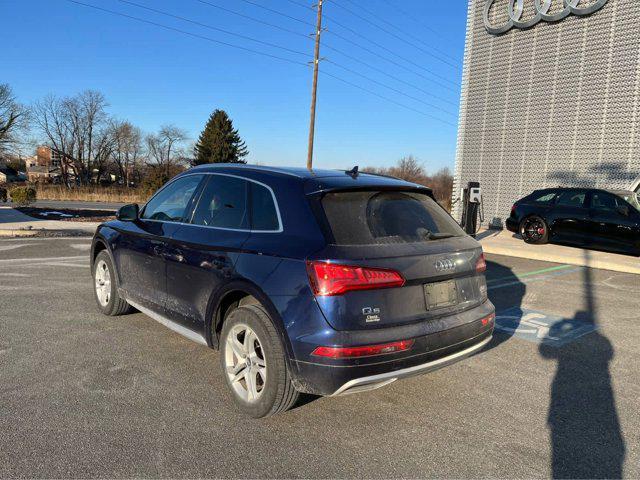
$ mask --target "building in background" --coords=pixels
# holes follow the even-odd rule
[[[36,150],[36,155],[26,159],[26,171],[27,177],[30,182],[51,182],[60,177],[61,175],[62,156],[56,150],[46,146],[39,146]]]
[[[631,188],[640,174],[640,1],[616,0],[571,0],[572,8],[565,7],[563,0],[554,0],[547,11],[544,2],[525,0],[521,13],[516,2],[505,0],[469,0],[469,4],[454,187],[454,199],[467,181],[479,181],[482,187],[484,223],[503,224],[514,201],[539,188],[561,186]],[[453,214],[460,218],[461,210],[459,201]],[[540,3],[543,14],[537,11],[536,3]]]

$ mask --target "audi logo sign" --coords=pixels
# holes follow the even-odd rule
[[[436,271],[441,272],[451,271],[455,269],[455,263],[453,260],[449,259],[442,259],[444,260],[439,260],[435,262],[434,266],[436,270]]]
[[[525,10],[524,5],[525,0],[498,0],[498,4],[506,4],[506,11],[509,19],[506,23],[499,25],[493,24],[490,18],[491,10],[497,0],[487,0],[484,10],[484,20],[486,29],[490,34],[497,35],[505,33],[513,28],[524,29],[530,28],[542,21],[551,22],[557,22],[572,14],[582,16],[589,15],[601,9],[606,4],[608,0],[599,0],[586,6],[580,6],[582,0],[554,0],[563,2],[563,9],[551,13],[553,0],[526,0],[529,2],[533,2],[536,14],[532,18],[522,19]]]

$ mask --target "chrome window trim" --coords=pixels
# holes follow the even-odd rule
[[[254,183],[266,188],[270,193],[275,206],[278,223],[278,229],[274,230],[235,229],[233,228],[217,227],[184,222],[176,222],[141,218],[142,220],[160,223],[167,223],[183,225],[227,231],[250,233],[281,233],[284,231],[283,224],[278,202],[272,188],[268,185],[256,180],[237,175],[214,172],[195,172],[182,175],[170,181],[151,197],[140,211],[144,211],[148,203],[158,194],[172,183],[183,177],[199,175],[197,176],[212,175],[230,177],[235,178]]]

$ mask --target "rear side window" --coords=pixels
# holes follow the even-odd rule
[[[231,229],[248,229],[249,225],[247,208],[248,182],[240,178],[218,175],[210,175],[193,215],[191,223],[204,226]]]
[[[251,210],[252,230],[263,231],[278,231],[280,227],[276,206],[274,202],[273,196],[270,190],[264,186],[253,182],[250,183],[251,193]]]
[[[575,207],[583,207],[585,201],[586,193],[585,191],[563,191],[558,196],[557,205]]]
[[[531,202],[542,204],[550,204],[554,199],[557,193],[553,192],[545,191],[540,192],[535,192],[527,199]]]
[[[422,242],[454,236],[465,236],[464,232],[454,220],[429,196],[421,193],[398,191],[367,191],[363,192],[336,192],[325,195],[321,202],[337,244],[342,245],[356,245],[389,244]]]

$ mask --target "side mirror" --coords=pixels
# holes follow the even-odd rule
[[[123,221],[136,221],[139,217],[139,208],[138,204],[129,204],[122,207],[117,211],[116,215],[116,219]]]
[[[628,217],[630,213],[629,210],[630,209],[626,206],[622,205],[623,206],[617,206],[616,211],[617,209],[618,213],[626,217]]]

